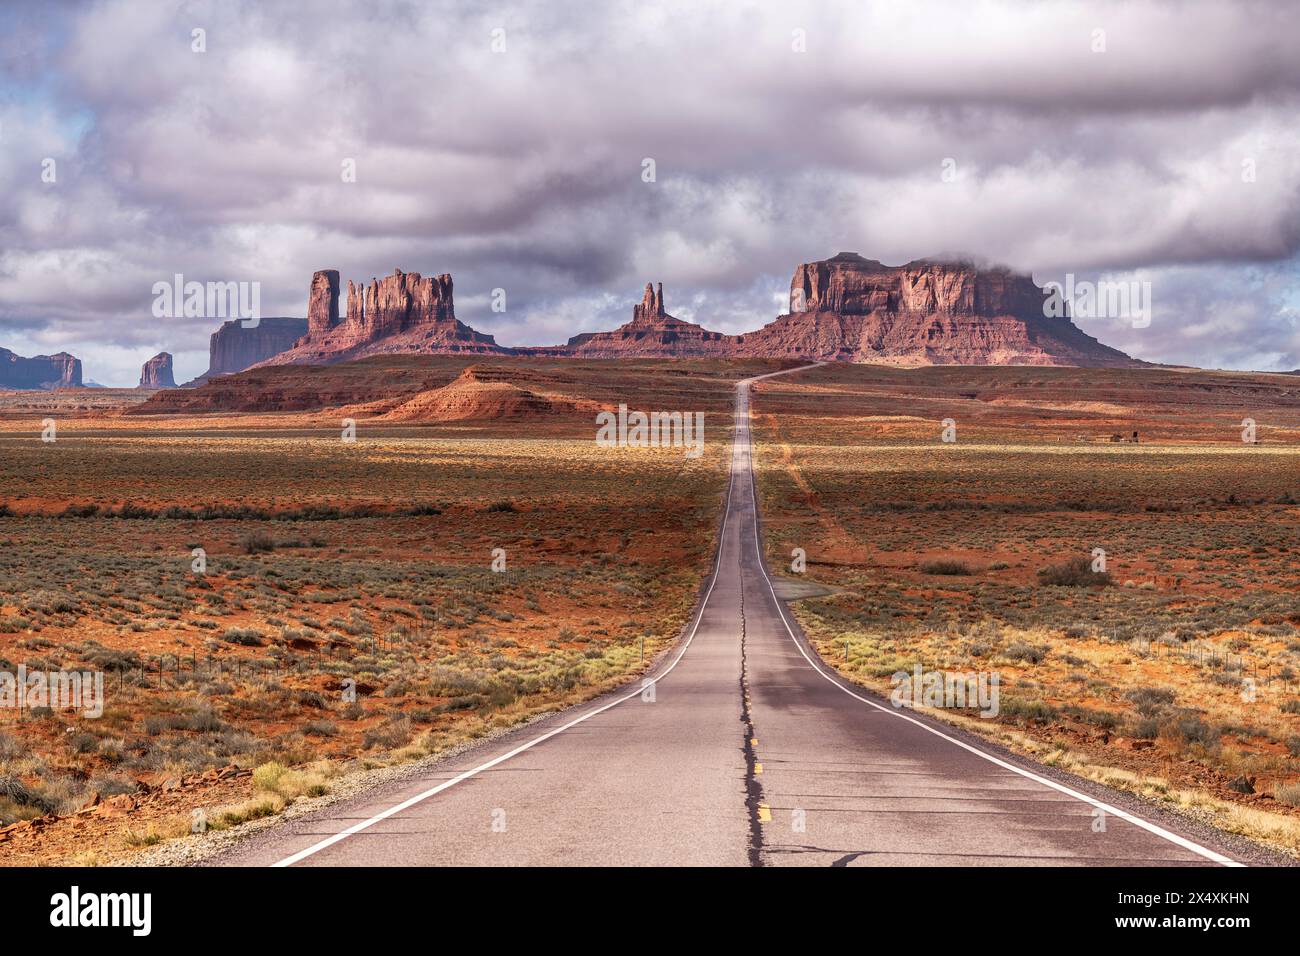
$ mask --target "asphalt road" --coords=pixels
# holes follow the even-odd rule
[[[732,470],[715,569],[684,640],[646,681],[526,727],[442,763],[432,772],[355,797],[264,832],[211,862],[220,865],[336,866],[537,865],[1182,865],[1231,864],[1228,851],[1161,815],[1159,822],[1131,800],[1035,767],[840,681],[810,652],[762,561],[751,474],[748,380],[738,385]]]

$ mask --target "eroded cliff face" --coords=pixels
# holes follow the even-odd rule
[[[969,263],[920,260],[893,268],[852,253],[841,253],[831,259],[802,264],[795,271],[791,284],[790,312],[745,338],[740,354],[916,365],[941,364],[1135,366],[1143,364],[1081,332],[1067,317],[1048,317],[1043,306],[1048,295],[1027,276],[1000,269],[981,269]]]
[[[392,275],[361,285],[349,280],[347,289],[346,314],[339,320],[339,272],[329,269],[314,274],[309,299],[309,332],[293,347],[257,364],[283,364],[331,364],[379,354],[438,354],[461,353],[509,354],[510,350],[497,346],[492,336],[477,332],[455,319],[452,277],[447,274],[429,278],[395,269]]]
[[[0,348],[0,388],[21,389],[49,389],[82,386],[82,365],[79,359],[66,352],[30,357],[20,356],[8,349]]]
[[[239,372],[289,349],[308,332],[308,321],[302,318],[280,317],[262,318],[255,327],[245,328],[239,319],[224,322],[210,337],[210,361],[208,370],[189,384],[198,384],[217,376]]]
[[[339,320],[338,302],[340,287],[338,270],[323,270],[315,273],[310,289],[307,321],[309,334],[323,333],[337,325]]]
[[[154,356],[143,364],[138,387],[156,389],[176,387],[173,375],[173,356],[167,352],[161,352]]]
[[[998,268],[982,270],[969,263],[920,260],[893,268],[853,253],[840,253],[831,259],[799,265],[791,282],[790,313],[826,311],[849,315],[866,315],[882,311],[997,316],[1034,312],[1041,317],[1045,294],[1029,277]]]

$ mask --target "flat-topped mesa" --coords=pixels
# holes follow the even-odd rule
[[[1095,366],[1137,366],[1143,364],[1085,334],[1066,317],[1055,316],[1043,306],[1050,295],[1029,277],[1003,268],[984,268],[965,260],[916,260],[894,268],[853,253],[840,253],[830,259],[798,265],[790,286],[790,312],[745,338],[742,354],[911,365],[956,364]]]
[[[1028,277],[1003,268],[980,269],[970,262],[921,259],[893,268],[853,253],[842,252],[827,260],[802,264],[796,270],[791,284],[790,313],[826,311],[847,315],[868,315],[874,312],[933,312],[957,315],[1014,315],[1031,312],[1043,317],[1042,303],[1047,294]]]
[[[23,389],[48,389],[82,387],[82,365],[79,359],[66,352],[24,358],[5,348],[0,348],[0,388]]]
[[[656,289],[650,282],[646,284],[642,303],[633,307],[633,316],[632,323],[637,324],[644,324],[653,323],[668,317],[664,307],[662,281]]]

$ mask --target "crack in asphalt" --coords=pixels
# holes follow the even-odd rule
[[[741,669],[740,684],[742,711],[741,717],[743,732],[742,750],[746,766],[746,805],[749,817],[749,834],[748,857],[750,866],[760,867],[765,865],[762,857],[763,849],[762,823],[760,815],[763,793],[761,784],[757,781],[756,766],[756,752],[752,742],[756,737],[752,716],[749,705],[746,654],[746,626],[744,609],[743,574],[739,602],[741,633]]]

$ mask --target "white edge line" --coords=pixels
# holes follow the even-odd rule
[[[644,678],[640,687],[625,695],[578,717],[509,751],[418,794],[373,816],[272,864],[272,868],[289,867],[337,843],[511,758],[613,707],[641,694],[647,682],[654,685],[676,667],[693,641],[720,573],[735,476],[735,445],[733,441],[730,454],[728,487],[712,577],[697,614],[689,635],[675,658],[663,672],[652,678]]]
[[[765,557],[758,531],[759,509],[756,496],[756,479],[753,465],[752,434],[749,424],[752,415],[747,400],[745,428],[749,440],[747,444],[748,467],[754,511],[754,534],[760,568],[788,634],[803,657],[817,673],[843,692],[867,705],[892,716],[902,719],[998,766],[1057,791],[1084,802],[1214,862],[1229,867],[1245,867],[1241,863],[1113,806],[1047,778],[1000,759],[902,712],[862,696],[850,690],[829,674],[810,657],[796,636],[786,616],[782,602],[777,596],[771,580],[767,573]]]

